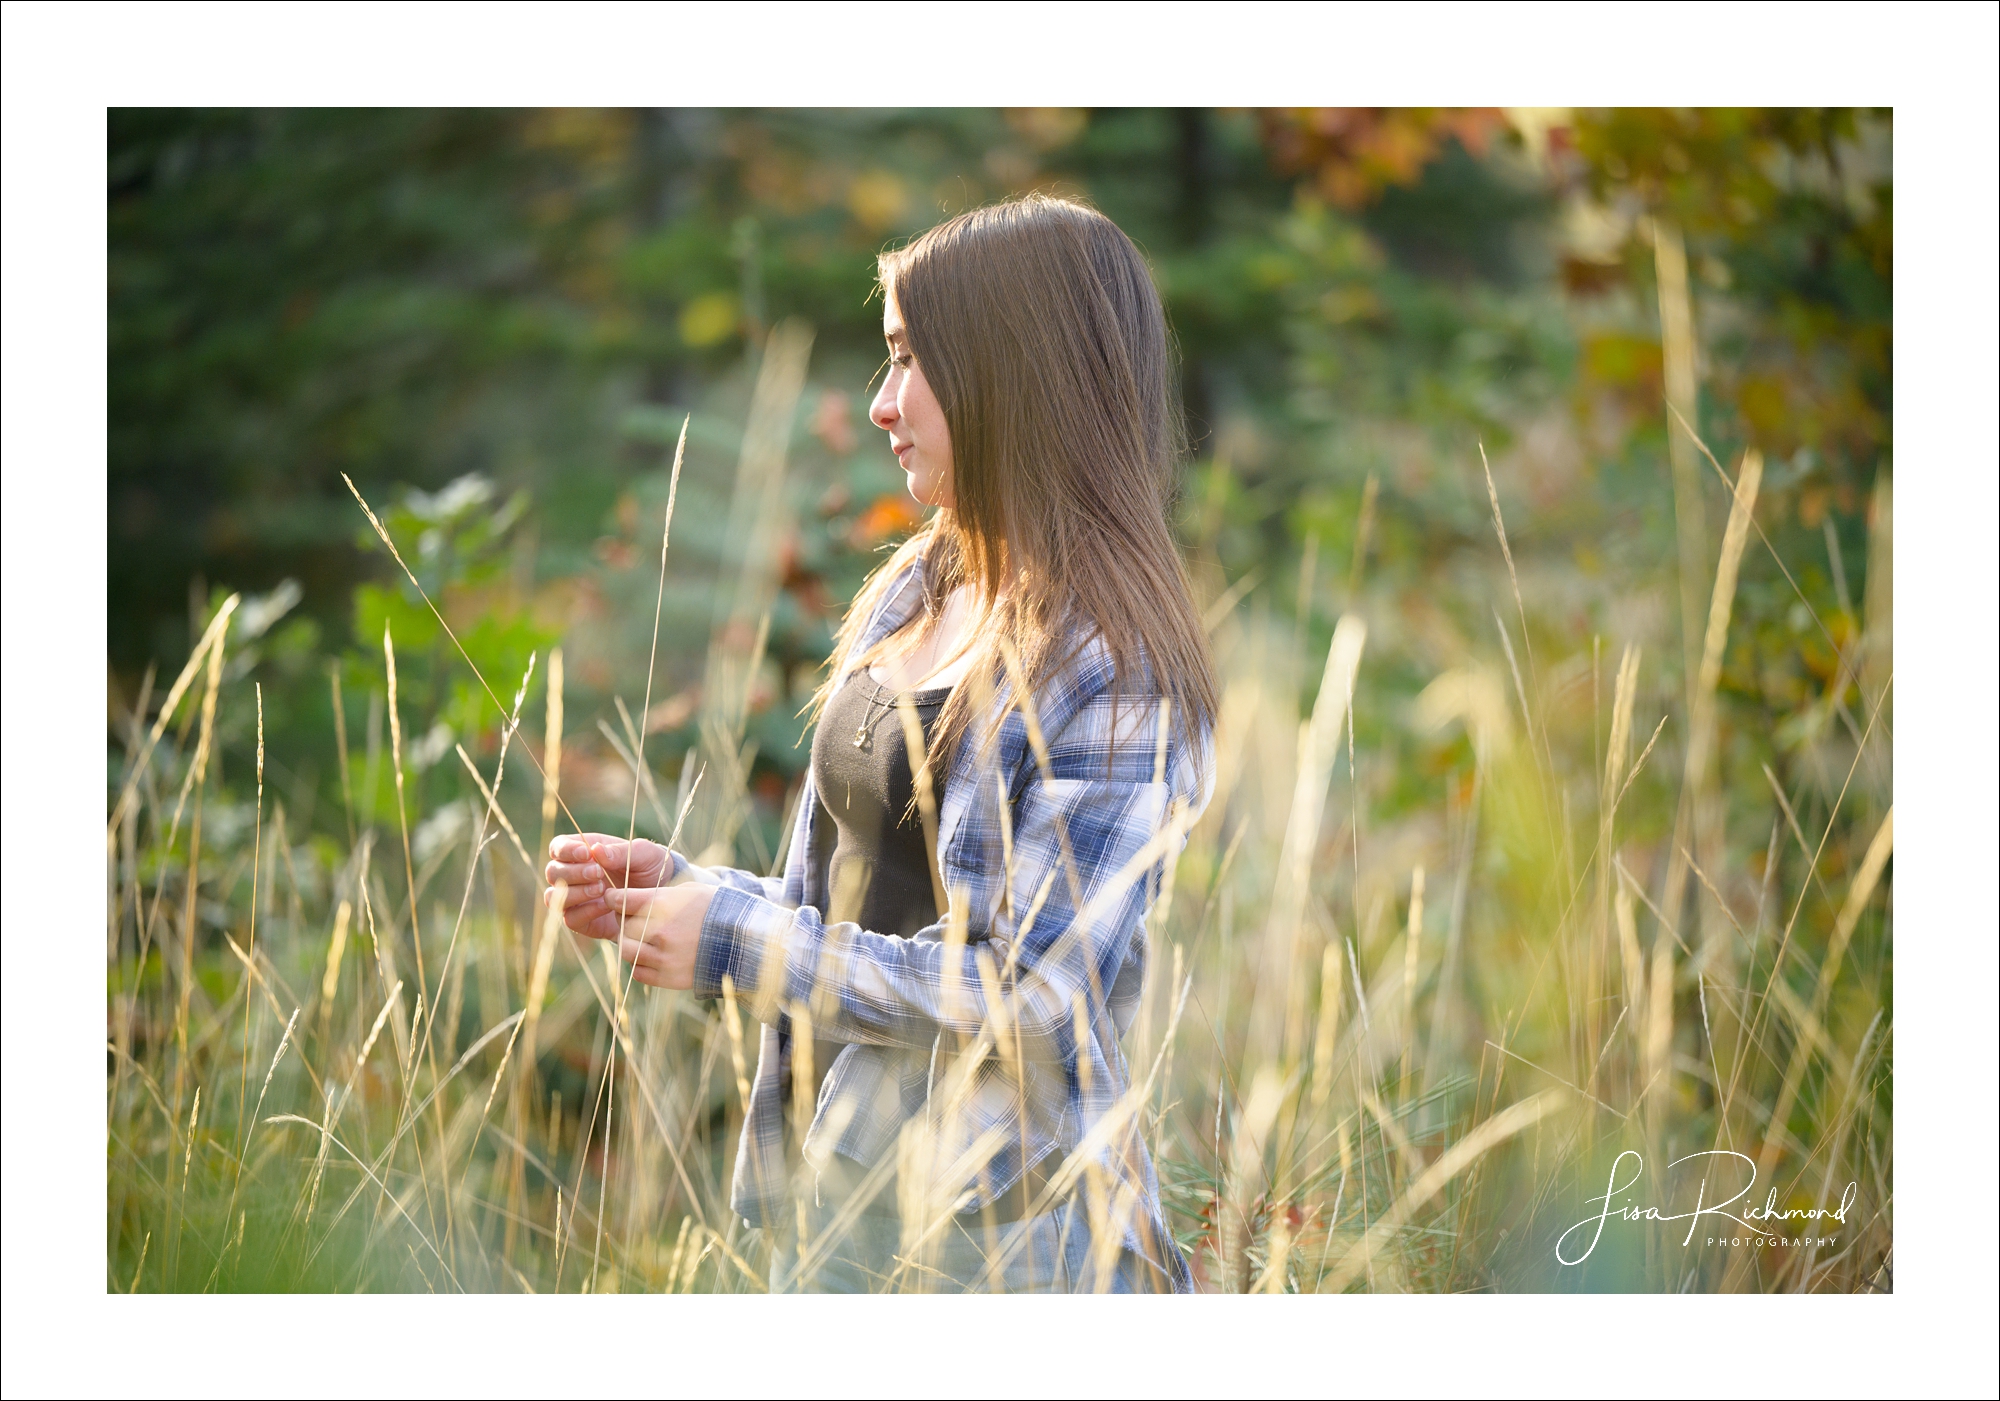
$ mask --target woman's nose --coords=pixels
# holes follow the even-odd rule
[[[886,381],[871,404],[869,414],[871,422],[880,429],[889,430],[899,419],[892,382]]]

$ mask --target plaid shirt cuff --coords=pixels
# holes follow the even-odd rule
[[[698,996],[721,997],[725,975],[759,1021],[774,1021],[786,1003],[807,990],[787,987],[788,937],[794,927],[794,911],[731,887],[718,887],[711,901],[699,937],[691,991]]]

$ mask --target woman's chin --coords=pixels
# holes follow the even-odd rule
[[[922,506],[928,507],[941,505],[948,508],[950,504],[949,500],[939,501],[941,492],[935,483],[921,476],[918,472],[906,470],[906,488],[912,499]]]

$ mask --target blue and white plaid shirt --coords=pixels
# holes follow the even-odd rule
[[[726,976],[737,999],[764,1024],[732,1185],[731,1204],[752,1226],[787,1226],[796,1210],[784,1128],[793,1022],[809,1018],[812,1038],[845,1043],[824,1080],[803,1145],[805,1163],[824,1170],[835,1153],[861,1173],[895,1158],[907,1123],[928,1127],[928,1178],[969,1213],[1004,1193],[1030,1170],[1084,1169],[1123,1196],[1124,1246],[1161,1266],[1177,1292],[1193,1288],[1188,1269],[1163,1220],[1154,1173],[1129,1096],[1133,1075],[1119,1046],[1141,998],[1149,952],[1145,916],[1213,787],[1212,749],[1205,729],[1195,753],[1163,724],[1158,696],[1114,692],[1110,651],[1096,638],[1033,699],[1038,737],[1002,679],[995,689],[994,710],[1006,709],[994,744],[960,743],[942,790],[935,843],[950,915],[906,939],[823,919],[828,894],[810,856],[822,811],[807,773],[781,879],[676,860],[674,876],[718,886],[701,930],[693,987],[697,995],[722,996]],[[905,625],[921,605],[920,565],[896,579],[856,645],[861,651]]]

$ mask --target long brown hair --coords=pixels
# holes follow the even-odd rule
[[[855,655],[859,633],[893,579],[912,561],[923,560],[927,627],[953,589],[970,582],[985,619],[976,630],[971,676],[995,676],[1009,642],[1031,692],[1046,684],[1096,634],[1113,657],[1116,691],[1163,695],[1184,741],[1213,722],[1216,688],[1205,632],[1167,519],[1185,446],[1172,339],[1148,266],[1131,240],[1105,215],[1071,200],[1032,195],[961,214],[878,259],[881,290],[894,295],[912,351],[944,413],[951,437],[955,509],[937,511],[862,587],[837,635],[834,665],[819,698],[821,705],[848,672],[873,662],[887,643]],[[932,734],[932,771],[968,731],[980,687],[956,686]]]

